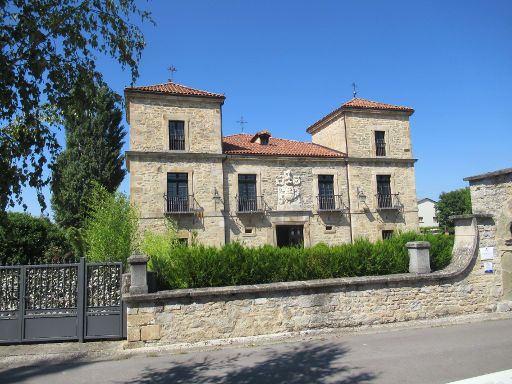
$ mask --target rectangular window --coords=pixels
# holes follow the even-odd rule
[[[188,238],[178,238],[177,240],[179,245],[185,247],[189,246],[188,245]]]
[[[180,121],[171,120],[169,123],[169,150],[185,150],[185,138],[184,121]]]
[[[383,131],[375,131],[375,138],[376,156],[386,156],[385,132]]]
[[[419,223],[423,223],[423,217],[419,217]]]
[[[240,212],[257,211],[258,206],[257,205],[256,178],[256,174],[238,174],[238,211]]]
[[[167,173],[167,212],[187,212],[190,210],[188,188],[188,173]]]
[[[324,210],[335,210],[334,186],[334,175],[318,175],[319,204],[319,209]]]
[[[392,208],[392,198],[390,182],[390,175],[377,175],[377,192],[378,208]]]
[[[392,230],[383,230],[382,233],[382,238],[383,240],[387,240],[391,238],[392,238],[394,231]]]

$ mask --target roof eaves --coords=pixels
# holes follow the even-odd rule
[[[382,107],[362,106],[346,105],[352,101],[352,100],[343,104],[339,107],[326,115],[310,126],[306,130],[306,132],[311,133],[315,131],[318,127],[339,115],[343,114],[343,112],[348,110],[353,111],[360,110],[365,111],[369,110],[382,111],[386,111],[408,113],[410,115],[414,112],[414,108],[393,106],[387,107],[382,106]]]
[[[348,105],[350,106],[342,106],[341,109],[346,110],[362,110],[366,111],[370,110],[377,111],[387,111],[403,113],[407,113],[411,114],[414,113],[414,109],[406,107],[401,108],[387,107],[376,107],[358,106],[354,106]]]
[[[423,202],[428,201],[435,203],[437,202],[432,199],[428,198],[421,198],[423,199],[419,199],[417,202],[418,204]]]
[[[473,176],[466,177],[462,180],[471,182],[472,181],[476,181],[488,178],[493,178],[501,176],[512,173],[512,168],[507,168],[503,169],[486,173]]]
[[[343,113],[343,106],[341,106],[326,115],[314,123],[306,129],[306,132],[311,133],[318,127],[323,124],[334,118],[339,114]]]
[[[318,155],[300,154],[278,153],[258,153],[254,152],[232,151],[223,151],[223,154],[230,156],[256,157],[268,157],[291,158],[297,158],[320,159],[332,159],[336,160],[343,159],[345,158],[343,156],[329,155]]]
[[[125,88],[125,93],[133,93],[154,94],[167,95],[171,96],[190,97],[202,98],[219,99],[225,100],[226,99],[225,95],[217,94],[209,94],[211,95],[203,94],[190,94],[184,93],[172,92],[153,90],[147,90],[131,88]]]

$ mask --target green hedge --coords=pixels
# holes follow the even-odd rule
[[[454,240],[452,236],[410,233],[399,234],[388,240],[372,243],[367,240],[358,240],[353,244],[347,244],[332,246],[321,244],[309,248],[289,247],[279,248],[268,245],[256,248],[244,247],[237,243],[232,243],[220,248],[200,246],[185,247],[172,242],[164,235],[151,234],[144,239],[143,250],[150,258],[149,268],[156,272],[160,288],[167,289],[209,287],[332,278],[356,276],[382,275],[408,272],[408,254],[404,244],[410,241],[424,240],[431,242],[431,266],[433,270],[440,270],[449,264]]]

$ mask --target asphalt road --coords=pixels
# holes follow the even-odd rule
[[[512,368],[512,319],[442,327],[386,331],[382,333],[358,334],[306,341],[244,348],[225,348],[213,351],[159,356],[140,356],[119,360],[95,362],[79,361],[68,361],[56,364],[30,365],[0,370],[0,383],[88,383],[216,383],[220,384],[329,383],[445,383]]]

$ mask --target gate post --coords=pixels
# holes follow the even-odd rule
[[[18,317],[19,333],[19,341],[22,342],[25,334],[25,320],[24,322],[25,313],[26,279],[26,266],[22,265],[20,268],[19,291],[19,313]]]
[[[430,258],[429,253],[430,243],[426,241],[416,241],[412,242],[409,242],[405,245],[408,250],[409,256],[409,273],[423,274],[431,272],[430,265]]]
[[[77,309],[77,318],[78,322],[77,327],[77,334],[79,342],[84,342],[84,330],[85,306],[85,283],[86,279],[85,277],[86,271],[86,267],[85,258],[81,256],[78,266],[78,286]]]
[[[129,291],[130,294],[141,294],[148,293],[147,274],[147,265],[148,257],[144,255],[133,255],[127,259],[130,266],[131,277],[131,281]]]

